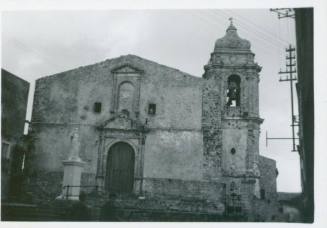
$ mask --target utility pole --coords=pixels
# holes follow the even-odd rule
[[[279,74],[287,74],[287,76],[285,77],[280,77],[279,81],[282,82],[289,81],[290,83],[291,101],[291,121],[292,133],[292,137],[279,137],[274,138],[268,137],[268,133],[266,131],[266,146],[268,146],[268,140],[292,140],[292,151],[297,151],[296,145],[296,141],[295,132],[295,127],[299,126],[298,125],[298,122],[295,115],[294,114],[294,108],[293,81],[294,81],[298,80],[295,76],[296,70],[296,65],[295,58],[296,60],[295,51],[295,47],[294,47],[290,44],[288,48],[286,48],[287,55],[286,56],[286,69],[287,70],[283,71],[280,70]],[[273,8],[275,9],[270,9],[271,12],[277,13],[278,17],[278,19],[286,18],[290,18],[295,19],[295,14],[294,9],[290,8]]]
[[[297,151],[295,143],[295,127],[299,126],[298,125],[297,122],[296,117],[294,114],[294,104],[293,85],[295,84],[292,82],[297,80],[297,79],[294,75],[296,72],[296,65],[295,58],[296,60],[295,51],[295,47],[292,47],[292,45],[288,45],[290,46],[286,49],[286,70],[284,71],[279,71],[279,74],[289,74],[285,77],[280,77],[279,81],[282,82],[290,82],[291,98],[291,120],[292,134],[293,150],[291,151]]]
[[[290,139],[292,140],[292,144],[293,146],[292,151],[297,151],[295,139],[299,139],[295,137],[295,127],[299,126],[296,119],[296,115],[294,115],[294,100],[293,89],[294,83],[292,82],[297,80],[297,79],[294,74],[296,73],[296,65],[295,58],[296,60],[295,52],[295,48],[290,45],[289,46],[286,50],[286,70],[284,71],[279,70],[279,74],[287,74],[286,77],[280,77],[279,81],[282,82],[290,82],[291,98],[291,117],[292,137],[290,138],[268,138],[268,134],[266,132],[266,145],[268,145],[268,140],[271,139]]]
[[[296,60],[295,52],[295,48],[290,45],[289,46],[286,50],[287,53],[286,58],[286,70],[284,71],[280,71],[279,74],[287,74],[287,76],[285,77],[281,77],[279,81],[282,82],[288,81],[290,82],[291,102],[291,115],[292,139],[293,147],[292,151],[297,151],[295,143],[295,127],[298,126],[297,122],[296,117],[294,114],[294,102],[293,85],[293,81],[296,81],[297,79],[294,75],[296,72],[296,65],[295,58]]]
[[[296,140],[298,139],[295,135],[295,127],[299,126],[298,125],[298,122],[294,113],[294,96],[293,89],[294,83],[292,82],[298,80],[295,76],[296,70],[296,65],[295,58],[296,60],[295,52],[295,48],[291,45],[289,45],[289,47],[285,49],[287,53],[286,58],[286,69],[287,70],[283,71],[280,70],[279,74],[287,74],[286,77],[280,77],[279,81],[282,82],[290,82],[291,103],[291,119],[292,137],[268,137],[268,133],[266,131],[266,146],[268,146],[268,140],[292,140],[292,152],[297,151],[296,144]]]
[[[277,13],[278,17],[278,19],[286,18],[287,17],[291,18],[295,18],[295,13],[293,9],[291,8],[273,8],[275,9],[270,9],[271,12],[273,12]]]

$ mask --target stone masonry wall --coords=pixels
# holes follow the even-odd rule
[[[29,83],[26,81],[18,77],[3,69],[1,71],[1,140],[2,144],[1,169],[1,199],[3,200],[8,198],[10,191],[9,187],[10,183],[10,176],[12,172],[11,168],[13,159],[16,156],[13,156],[14,149],[16,144],[24,133],[25,120],[26,114],[27,104],[29,89]],[[3,150],[7,148],[7,152]],[[8,145],[5,148],[4,145]]]
[[[202,107],[202,79],[187,74],[175,69],[164,66],[136,56],[128,55],[106,61],[96,64],[79,68],[42,78],[36,81],[32,119],[32,129],[31,134],[36,138],[34,156],[34,164],[36,172],[63,172],[62,160],[67,159],[70,148],[70,139],[73,129],[78,127],[81,141],[80,154],[82,160],[86,163],[84,171],[87,175],[96,175],[99,149],[99,132],[96,128],[115,115],[112,111],[114,82],[114,75],[112,71],[117,68],[127,65],[139,70],[140,80],[140,87],[139,104],[137,118],[139,123],[146,125],[149,130],[149,134],[144,146],[145,176],[150,177],[185,179],[200,179],[202,175],[201,165],[203,158],[201,125]],[[148,115],[148,106],[151,102],[156,104],[156,115]],[[102,106],[100,113],[95,113],[93,109],[95,102],[101,102]],[[170,169],[166,168],[169,161]],[[123,140],[125,136],[120,133]]]
[[[5,139],[9,141],[16,141],[23,134],[25,122],[28,95],[29,91],[29,83],[26,81],[2,69],[1,74],[1,87],[2,85],[1,94],[1,127],[2,139]]]
[[[279,214],[278,209],[280,206],[278,202],[276,179],[277,175],[276,170],[276,162],[272,159],[263,156],[259,156],[259,166],[260,174],[259,185],[261,190],[264,190],[264,198],[261,193],[259,198],[255,198],[252,203],[254,219],[257,221],[284,221],[278,218]]]
[[[259,156],[259,168],[261,176],[260,179],[260,188],[264,190],[265,192],[265,196],[266,200],[274,201],[277,200],[277,186],[276,181],[277,175],[276,170],[277,172],[276,165],[276,161],[272,159],[263,156]]]
[[[222,202],[224,197],[223,192],[223,185],[221,182],[207,181],[195,181],[189,180],[187,181],[183,180],[155,178],[146,178],[144,181],[144,193],[151,196],[155,193],[154,195],[173,196],[183,198],[188,198],[203,199],[211,201]]]
[[[220,98],[221,96],[222,87],[221,83],[218,83],[222,76],[218,73],[213,70],[205,73],[204,78],[207,80],[203,83],[202,98],[202,121],[204,160],[203,166],[204,168],[204,179],[212,179],[219,178],[221,170],[222,154],[222,135],[221,126],[222,102]]]
[[[202,180],[202,166],[203,156],[202,152],[203,146],[202,139],[202,135],[200,131],[196,132],[190,131],[164,131],[161,130],[157,131],[149,132],[146,139],[145,147],[144,170],[144,177],[157,178],[169,178],[185,180]]]

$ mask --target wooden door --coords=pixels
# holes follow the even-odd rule
[[[113,145],[109,150],[107,164],[107,188],[109,192],[122,193],[130,193],[133,191],[134,175],[134,163],[135,157],[133,148],[126,143],[120,142]]]

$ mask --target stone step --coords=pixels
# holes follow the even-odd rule
[[[5,221],[56,221],[63,220],[64,216],[64,212],[61,207],[56,209],[48,207],[41,207],[34,205],[12,204],[5,204],[3,205],[2,206],[2,210],[1,219]]]
[[[223,216],[224,208],[221,208],[217,202],[207,202],[206,200],[192,199],[186,199],[173,198],[169,199],[165,198],[153,198],[139,199],[135,197],[122,197],[124,198],[119,198],[115,204],[116,210],[119,215],[121,221],[224,221]],[[2,220],[13,221],[72,221],[68,217],[71,207],[74,202],[63,200],[55,200],[45,205],[32,205],[10,204],[2,205]],[[88,205],[91,211],[93,221],[102,220],[100,217],[101,212],[101,208],[105,203],[108,200],[104,198],[103,199],[97,198],[98,202],[90,196]],[[93,201],[93,205],[89,203]]]

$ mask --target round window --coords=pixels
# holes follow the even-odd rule
[[[236,152],[235,148],[232,148],[230,152],[231,152],[231,153],[233,156]]]

